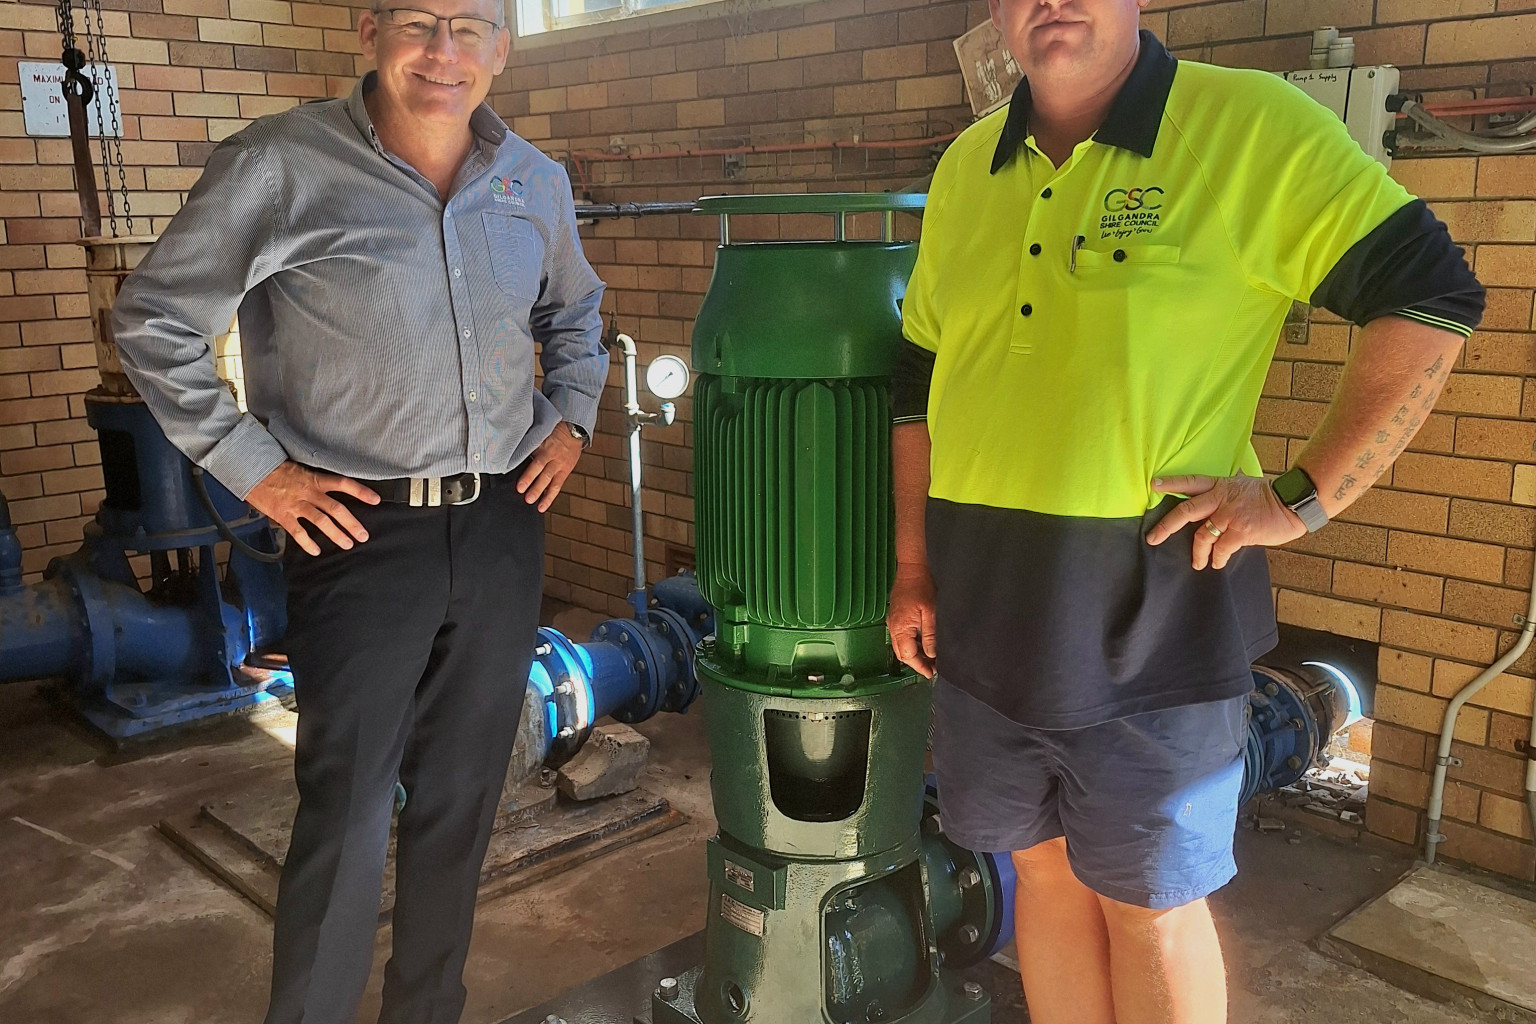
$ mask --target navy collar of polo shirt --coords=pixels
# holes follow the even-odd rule
[[[356,126],[379,155],[384,154],[363,98],[377,86],[377,71],[368,71],[357,83],[346,101],[346,108]],[[509,132],[505,123],[486,102],[482,102],[471,114],[470,127],[474,134],[493,151],[504,142]]]
[[[1095,141],[1134,152],[1145,158],[1151,158],[1176,71],[1178,62],[1149,30],[1142,29],[1139,34],[1140,48],[1136,63],[1113,103],[1104,122],[1092,136]],[[1031,96],[1027,78],[1018,83],[1010,103],[1009,111],[992,160],[991,173],[995,175],[1015,156],[1030,134],[1028,124],[1031,107]]]

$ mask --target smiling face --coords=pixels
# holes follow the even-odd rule
[[[1150,0],[988,0],[993,21],[1002,34],[1009,49],[1032,83],[1088,83],[1122,69],[1136,50],[1139,12]]]
[[[361,15],[359,31],[364,54],[374,61],[378,72],[376,98],[393,111],[414,120],[444,124],[467,125],[471,114],[487,96],[495,76],[505,68],[511,35],[502,25],[501,0],[382,0],[378,7]],[[431,17],[477,19],[460,23],[455,31],[445,19],[433,26]]]

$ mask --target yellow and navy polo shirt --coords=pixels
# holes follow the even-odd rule
[[[1155,709],[1243,694],[1251,685],[1247,665],[1276,639],[1264,554],[1249,549],[1220,572],[1191,570],[1188,533],[1151,549],[1142,536],[1169,503],[1149,486],[1157,475],[1261,473],[1250,439],[1257,402],[1284,318],[1294,299],[1325,306],[1359,323],[1392,313],[1468,335],[1481,316],[1482,292],[1443,226],[1363,151],[1332,114],[1278,76],[1176,61],[1150,33],[1142,32],[1139,59],[1101,128],[1056,168],[1030,136],[1028,82],[1021,83],[1010,105],[972,125],[948,149],[934,174],[917,260],[903,304],[904,352],[893,388],[895,421],[927,419],[932,448],[927,554],[939,588],[939,668],[944,677],[1017,721],[1043,728],[1073,728]]]

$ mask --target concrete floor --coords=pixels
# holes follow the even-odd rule
[[[289,772],[288,715],[225,723],[126,756],[113,754],[28,685],[0,686],[0,860],[7,883],[0,887],[0,1020],[10,1024],[258,1024],[265,1007],[271,923],[262,913],[195,867],[153,830],[158,820],[236,795],[260,777]],[[660,717],[639,727],[654,744],[646,783],[690,817],[690,824],[605,856],[523,891],[481,904],[467,975],[466,1024],[493,1024],[673,942],[702,928],[705,898],[703,841],[712,831],[702,714]],[[1331,923],[1392,885],[1409,861],[1293,831],[1239,834],[1240,878],[1215,901],[1233,977],[1233,1021],[1260,1024],[1463,1024],[1480,1018],[1416,997],[1319,954],[1310,945]],[[996,1024],[1023,1019],[1016,992],[998,992]],[[380,981],[377,970],[359,1020],[375,1019]],[[390,939],[387,927],[380,932],[377,963],[381,967]]]

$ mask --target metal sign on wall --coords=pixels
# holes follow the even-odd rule
[[[61,88],[65,72],[64,65],[54,62],[23,62],[19,64],[25,130],[28,136],[49,137],[67,137],[69,133],[67,106]],[[116,70],[110,65],[94,69],[88,64],[83,73],[89,76],[94,71],[98,77],[96,93],[86,111],[92,137],[120,135],[120,129],[114,134],[107,104],[109,97],[116,98],[118,88]]]
[[[953,42],[974,115],[981,117],[1008,102],[1023,73],[1008,50],[1001,34],[991,22],[987,21],[967,32]]]

